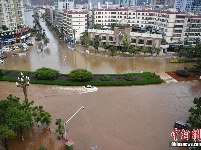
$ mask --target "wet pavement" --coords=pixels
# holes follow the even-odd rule
[[[30,85],[28,91],[29,99],[35,101],[35,105],[40,105],[44,106],[44,109],[52,114],[52,119],[51,128],[56,128],[54,123],[57,118],[61,118],[63,121],[67,121],[82,105],[86,108],[81,111],[68,123],[67,128],[68,129],[67,136],[71,138],[75,143],[75,150],[88,150],[93,146],[97,145],[99,149],[118,150],[126,149],[127,150],[161,150],[178,149],[169,147],[169,142],[174,140],[170,135],[173,130],[173,125],[176,120],[184,121],[185,122],[189,114],[188,110],[193,104],[192,102],[195,97],[201,97],[201,81],[192,81],[190,82],[181,82],[168,84],[164,83],[160,85],[135,86],[121,87],[99,87],[97,92],[84,93],[79,89],[82,87],[77,87],[73,90],[69,87],[42,85]],[[46,145],[51,150],[58,150],[62,149],[62,142],[57,140],[55,135],[45,131],[42,135],[30,138],[26,138],[23,142],[16,140],[11,141],[11,147],[13,148],[17,147],[24,149],[35,149],[41,144]],[[14,83],[6,82],[0,82],[0,98],[3,99],[10,93],[23,98],[22,90],[16,87]],[[35,134],[38,133],[36,129]]]

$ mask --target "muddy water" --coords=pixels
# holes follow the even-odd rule
[[[31,100],[35,100],[35,105],[40,105],[44,106],[44,109],[52,114],[52,122],[51,127],[55,128],[55,123],[56,118],[60,118],[66,121],[82,106],[86,108],[79,112],[67,125],[68,130],[67,135],[69,137],[75,142],[75,150],[88,150],[93,146],[97,146],[101,150],[120,150],[124,149],[129,150],[162,150],[177,149],[169,147],[169,142],[173,140],[173,139],[170,135],[173,129],[173,124],[175,120],[186,121],[188,114],[188,109],[193,105],[192,101],[194,97],[201,97],[201,81],[193,81],[191,82],[183,82],[167,84],[140,86],[118,87],[99,87],[98,91],[89,93],[83,93],[79,86],[73,89],[70,87],[35,85],[30,85],[28,92],[29,98]],[[14,140],[10,142],[11,148],[19,150],[24,149],[35,149],[42,144],[49,147],[50,150],[58,150],[62,149],[62,142],[57,140],[53,133],[50,135],[47,131],[37,136],[38,132],[36,129],[33,134],[31,132],[31,138],[26,137],[24,142]],[[23,98],[22,92],[16,87],[14,83],[6,82],[0,82],[0,99],[5,98],[10,93]]]
[[[79,68],[86,69],[94,73],[120,73],[133,72],[146,71],[157,72],[174,71],[178,69],[182,69],[186,67],[192,66],[192,63],[181,63],[175,64],[168,62],[173,58],[157,57],[143,57],[135,56],[135,58],[130,59],[125,57],[115,58],[111,57],[109,53],[106,57],[105,54],[88,55],[81,52],[85,52],[87,48],[81,46],[77,46],[75,51],[68,49],[67,43],[62,43],[64,42],[59,43],[58,39],[56,38],[56,34],[51,31],[42,20],[40,22],[43,29],[45,29],[46,34],[50,40],[50,43],[48,43],[48,48],[43,51],[45,52],[39,52],[37,49],[37,43],[35,43],[33,47],[30,47],[28,52],[26,56],[20,56],[14,57],[9,53],[5,53],[8,57],[3,65],[0,63],[0,68],[21,70],[25,70],[34,71],[39,68],[44,67],[52,68],[58,70],[63,73],[68,73],[73,70]],[[26,12],[27,24],[32,27],[33,23],[32,12]],[[31,39],[34,43],[35,42],[34,38]]]

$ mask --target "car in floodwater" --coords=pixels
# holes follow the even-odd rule
[[[87,90],[97,91],[99,89],[96,87],[91,85],[88,85],[84,86],[84,89]]]

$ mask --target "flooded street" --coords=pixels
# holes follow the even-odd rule
[[[31,84],[28,89],[28,99],[35,101],[34,105],[42,105],[46,111],[51,113],[52,117],[52,122],[50,126],[52,129],[56,129],[55,120],[60,117],[63,121],[67,121],[82,105],[86,108],[80,111],[67,125],[67,136],[75,142],[74,150],[90,150],[91,147],[98,146],[98,150],[162,150],[179,149],[177,148],[171,148],[168,143],[174,140],[170,135],[173,130],[173,124],[177,120],[186,122],[189,114],[188,111],[193,104],[192,100],[196,97],[201,97],[201,81],[192,81],[190,82],[182,82],[167,84],[165,83],[157,85],[136,86],[114,87],[98,87],[98,91],[92,92],[87,92],[81,87],[69,87],[46,85],[37,85]],[[41,25],[50,40],[49,47],[42,52],[37,51],[37,43],[34,43],[25,56],[20,56],[12,57],[12,54],[6,53],[8,57],[0,68],[15,70],[27,70],[34,71],[39,68],[44,67],[52,68],[58,70],[63,73],[68,73],[73,70],[79,68],[87,69],[93,73],[119,73],[144,71],[157,72],[173,71],[193,65],[189,63],[179,63],[177,64],[169,63],[169,59],[163,57],[151,58],[136,57],[135,59],[121,58],[115,58],[96,55],[87,55],[81,52],[87,49],[81,46],[76,47],[75,51],[68,49],[66,43],[60,43],[54,34],[47,27],[41,20]],[[20,137],[9,141],[10,150],[37,150],[40,145],[48,146],[48,150],[65,150],[63,142],[57,139],[55,134],[35,125],[33,129],[25,133],[23,142]],[[0,81],[0,100],[4,99],[11,93],[15,96],[19,97],[23,100],[23,93],[20,88],[16,87],[15,83]],[[32,12],[26,12],[28,15],[30,18]],[[33,21],[29,19],[30,25]],[[34,38],[30,39],[35,42]]]
[[[63,121],[67,121],[82,105],[86,108],[79,112],[67,125],[68,130],[67,135],[69,137],[75,142],[75,150],[88,150],[93,146],[97,145],[99,150],[120,150],[124,149],[129,150],[161,150],[178,149],[169,147],[169,142],[174,140],[170,135],[173,130],[173,125],[176,120],[184,121],[185,122],[188,116],[188,110],[193,104],[192,102],[195,97],[201,97],[201,81],[194,81],[190,82],[182,82],[167,84],[141,86],[115,87],[99,87],[98,91],[84,94],[80,87],[74,87],[77,91],[69,87],[37,85],[30,85],[28,91],[29,99],[35,101],[35,105],[40,105],[44,106],[44,109],[52,114],[52,119],[51,128],[55,128],[55,120],[60,117]],[[30,150],[31,149],[35,150],[41,144],[48,146],[48,150],[61,150],[63,145],[61,141],[57,140],[55,135],[51,134],[47,131],[37,136],[33,136],[38,132],[32,133],[30,138],[26,138],[24,142],[15,140],[11,141],[11,149],[15,149],[19,150],[24,149]],[[2,86],[0,87],[1,99],[5,98],[10,93],[20,97],[23,99],[23,95],[20,89],[16,87],[14,83],[6,82],[0,82]]]
[[[135,58],[125,58],[127,57],[114,58],[109,55],[106,56],[98,54],[94,55],[88,55],[82,52],[89,48],[83,47],[78,45],[74,51],[68,48],[67,43],[59,42],[54,32],[53,34],[42,20],[40,22],[43,29],[45,29],[46,36],[50,39],[50,43],[48,43],[48,48],[43,51],[45,52],[39,52],[37,49],[37,43],[34,44],[34,46],[29,48],[29,50],[25,56],[20,56],[12,57],[12,54],[7,53],[8,58],[5,60],[3,66],[1,63],[0,68],[16,70],[25,70],[34,71],[39,68],[44,67],[52,68],[58,70],[63,73],[68,73],[73,70],[79,68],[86,69],[94,73],[116,73],[137,72],[144,71],[157,72],[174,71],[178,69],[182,69],[186,67],[192,66],[192,63],[170,63],[170,57],[169,59],[162,57],[140,57],[136,56]],[[27,17],[30,16],[26,23],[33,27],[32,12],[26,12]],[[32,41],[35,42],[35,38],[31,38]]]

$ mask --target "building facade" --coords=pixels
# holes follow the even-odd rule
[[[125,26],[118,25],[120,26],[114,26],[114,30],[104,30],[88,29],[88,34],[91,40],[93,40],[95,37],[96,36],[101,39],[100,43],[108,43],[111,45],[119,46],[119,43],[121,47],[122,46],[122,42],[119,40],[119,36],[120,32],[122,34],[124,38],[128,39],[131,43],[131,45],[145,47],[151,47],[160,48],[161,46],[162,34],[158,34],[142,33],[133,31],[132,28]]]
[[[174,1],[176,0],[151,0],[151,5],[155,6],[156,5],[163,5],[174,6]]]
[[[107,26],[112,26],[117,24],[123,19],[125,19],[130,27],[137,27],[143,29],[141,30],[145,30],[145,28],[152,28],[152,32],[164,33],[163,34],[164,38],[166,42],[171,43],[178,42],[183,39],[184,27],[185,18],[186,14],[182,12],[171,11],[151,10],[145,10],[119,9],[96,9],[98,10],[94,10],[94,15],[93,24],[100,24],[102,27]],[[146,32],[151,32],[147,30]]]
[[[82,34],[82,33],[87,31],[87,12],[79,11],[64,11],[63,24],[63,32],[65,37],[64,38],[69,41],[69,40],[73,42],[79,41]]]
[[[194,11],[200,13],[201,11],[201,1],[199,0],[175,0],[174,8],[178,10],[179,11],[183,11],[187,12]]]
[[[54,4],[55,8],[56,11],[63,10],[69,10],[74,9],[74,0],[64,0],[66,1],[60,0],[55,0]]]
[[[23,2],[22,0],[1,0],[0,7],[0,16],[1,20],[0,22],[0,26],[1,28],[3,24],[5,26],[10,30],[15,30],[19,28],[19,26],[25,25],[24,9]]]
[[[200,37],[201,39],[201,15],[197,16],[188,16],[187,15],[185,24],[184,37],[184,45],[196,45],[196,44],[201,42]]]

